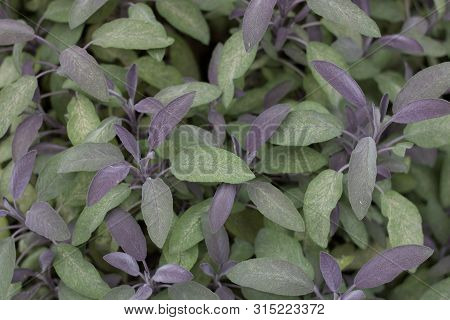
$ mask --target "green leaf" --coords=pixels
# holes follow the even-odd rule
[[[389,95],[389,99],[393,102],[405,83],[405,81],[402,75],[396,72],[391,71],[387,71],[377,75],[374,79],[377,83],[379,89],[382,94],[386,93]]]
[[[252,64],[256,56],[257,48],[253,48],[251,51],[247,52],[244,46],[242,31],[238,31],[229,38],[224,44],[218,67],[218,86],[222,89],[223,93],[222,101],[225,107],[229,107],[234,95],[234,84],[233,80],[240,78],[245,75],[245,74]]]
[[[178,70],[174,67],[170,65],[166,65],[163,61],[159,61],[149,56],[147,57],[142,57],[135,61],[136,66],[137,65],[139,77],[144,81],[154,87],[158,89],[163,89],[167,87],[182,84],[183,82],[182,76]]]
[[[305,231],[305,227],[303,219],[295,207],[291,200],[278,189],[271,184],[266,182],[255,181],[253,182],[249,182],[246,186],[249,198],[255,204],[257,208],[265,217],[287,229],[301,232]]]
[[[157,21],[152,9],[147,5],[144,3],[130,3],[130,5],[128,11],[129,18],[132,19],[144,21],[149,22],[153,21]]]
[[[307,48],[307,59],[308,65],[312,73],[314,78],[317,82],[321,90],[325,91],[329,101],[333,106],[337,106],[342,97],[316,70],[312,63],[314,61],[325,61],[330,62],[345,70],[349,69],[344,59],[339,52],[330,46],[326,44],[318,42],[309,42]]]
[[[232,153],[222,149],[209,146],[195,146],[182,149],[173,159],[171,167],[171,171],[176,178],[183,181],[198,182],[223,182],[233,184],[238,184],[246,181],[251,180],[255,177],[245,162],[240,158]]]
[[[449,198],[450,192],[450,153],[447,153],[443,161],[441,170],[440,175],[440,199],[443,207],[450,207],[450,196]]]
[[[303,207],[306,225],[306,230],[311,239],[322,248],[326,248],[328,243],[328,236],[330,232],[330,216],[331,212],[336,206],[342,194],[343,187],[342,186],[343,174],[329,169],[323,171],[312,180],[308,186],[305,194]]]
[[[175,86],[165,88],[156,94],[154,98],[155,98],[165,105],[166,105],[171,101],[183,95],[191,92],[195,92],[195,97],[193,103],[191,107],[195,107],[207,104],[219,98],[221,94],[221,90],[216,86],[208,83],[202,82],[187,82],[187,83]]]
[[[0,278],[0,300],[3,300],[7,298],[8,292],[13,276],[15,266],[16,262],[16,253],[14,241],[12,238],[9,237],[4,239],[0,240],[0,263],[1,267]]]
[[[270,140],[272,144],[288,146],[305,146],[330,140],[341,135],[343,128],[343,124],[339,119],[332,115],[306,110],[292,111],[273,135]]]
[[[35,77],[31,76],[23,76],[15,82],[4,87],[0,92],[0,114],[2,115],[0,118],[0,139],[4,136],[12,122],[31,104],[34,93],[37,87],[37,81]]]
[[[169,243],[167,240],[163,248],[163,255],[160,260],[160,264],[169,263],[176,264],[181,266],[187,270],[191,270],[193,268],[197,261],[199,253],[198,244],[185,251],[179,252],[171,253]]]
[[[131,190],[128,184],[119,184],[119,185],[110,190],[103,198],[90,207],[86,206],[80,214],[76,222],[72,237],[72,245],[77,246],[84,243],[90,239],[91,235],[100,225],[109,211],[117,207],[129,197]]]
[[[260,230],[255,240],[255,254],[257,258],[271,258],[286,261],[298,266],[307,274],[310,279],[314,279],[314,271],[313,267],[308,260],[304,257],[302,248],[299,241],[292,237],[282,232],[267,228],[265,228]]]
[[[125,160],[119,148],[109,143],[83,143],[70,148],[63,153],[58,173],[64,173],[86,171],[90,172],[93,171],[97,171],[107,166]]]
[[[98,10],[109,0],[75,0],[70,10],[69,23],[70,28],[73,29],[84,23],[87,20]]]
[[[207,213],[211,203],[211,199],[207,199],[191,207],[182,214],[175,223],[170,236],[169,244],[169,249],[171,253],[182,252],[187,250],[195,245],[204,239],[201,222],[203,215]]]
[[[121,124],[121,119],[113,116],[112,116],[105,119],[98,125],[96,129],[92,130],[87,136],[83,142],[88,143],[105,143],[109,142],[115,138],[116,134],[114,125]]]
[[[58,287],[58,299],[61,300],[87,300],[91,299],[78,293],[70,288],[66,285],[65,285],[63,281],[60,281]]]
[[[150,238],[159,248],[162,248],[165,242],[171,228],[174,215],[172,194],[170,188],[159,178],[155,179],[148,179],[144,184],[142,188],[142,201],[141,208],[144,220],[146,224]]]
[[[43,15],[45,19],[49,20],[54,22],[65,23],[69,22],[69,18],[70,12],[73,2],[73,0],[58,0],[50,2],[46,10]]]
[[[307,294],[313,291],[314,284],[300,267],[285,261],[268,258],[257,258],[241,262],[235,266],[227,273],[227,277],[233,282],[241,286],[250,288],[261,291],[280,295],[293,296],[298,296]]]
[[[317,14],[332,21],[356,30],[363,35],[370,37],[381,37],[380,31],[375,21],[370,18],[366,13],[350,0],[335,0],[331,1],[325,0],[307,0],[308,7]]]
[[[92,38],[94,40],[94,44],[106,48],[116,48],[140,50],[163,48],[170,46],[174,40],[168,37],[164,29],[154,23],[146,22],[141,20],[137,20],[124,18],[120,18],[104,24],[93,33]]]
[[[135,293],[135,291],[131,286],[127,285],[122,285],[111,289],[106,295],[102,297],[102,300],[130,300],[130,299]]]
[[[359,220],[363,219],[367,213],[372,201],[372,194],[375,187],[377,172],[377,149],[375,141],[370,137],[365,137],[360,140],[355,148],[352,152],[349,164],[348,181],[348,196],[352,208]]]
[[[21,77],[19,73],[15,67],[13,59],[13,57],[9,56],[4,58],[0,67],[0,89],[6,86],[11,84]]]
[[[156,8],[159,14],[163,17],[173,26],[180,31],[188,35],[206,45],[208,45],[210,40],[210,34],[209,27],[198,6],[189,0],[156,0]]]
[[[292,174],[301,173],[309,173],[314,172],[325,166],[328,162],[325,156],[311,148],[307,147],[293,147],[277,146],[275,147],[266,149],[259,155],[261,160],[258,164],[258,171],[270,174],[275,174],[288,173]]]
[[[57,244],[54,249],[56,255],[54,263],[54,267],[57,274],[67,287],[82,295],[92,299],[100,299],[107,293],[110,291],[109,286],[104,282],[99,273],[93,265],[84,259],[80,250],[68,244]]]
[[[339,204],[340,212],[340,220],[342,224],[345,231],[353,242],[360,248],[364,250],[368,247],[369,241],[369,236],[366,229],[364,222],[359,220],[355,214],[350,207],[346,204]]]
[[[414,123],[408,124],[404,130],[404,134],[408,140],[423,148],[436,148],[444,146],[449,144],[450,138],[450,114],[439,118],[431,119]]]
[[[171,299],[176,300],[219,300],[218,296],[210,290],[204,286],[196,282],[190,281],[190,282],[175,284],[168,288],[168,292]]]
[[[381,196],[381,213],[388,218],[388,223],[387,228],[389,236],[389,240],[392,247],[411,244],[416,244],[423,245],[424,239],[422,229],[422,218],[416,206],[410,201],[394,190],[385,191]]]
[[[420,300],[450,300],[450,277],[447,278],[442,280],[435,284],[434,284],[421,296]]]
[[[91,101],[83,95],[77,94],[70,102],[67,107],[68,115],[67,130],[68,136],[73,145],[79,144],[83,142],[92,130],[93,131],[100,124],[100,120],[96,112],[95,107]]]

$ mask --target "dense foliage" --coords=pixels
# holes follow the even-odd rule
[[[450,92],[450,4],[444,0],[165,0],[143,1],[96,0],[0,0],[0,299],[440,299],[450,299],[450,104],[446,99]]]

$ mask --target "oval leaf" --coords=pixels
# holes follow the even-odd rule
[[[274,8],[278,0],[251,0],[245,12],[242,25],[243,33],[243,37],[246,50],[249,51],[256,45],[260,42],[264,35],[269,25],[270,21],[272,17]]]
[[[21,43],[29,41],[34,38],[34,30],[24,22],[10,19],[0,19],[0,46],[13,45],[17,43]]]
[[[338,292],[339,289],[342,282],[342,274],[339,265],[336,260],[332,256],[324,252],[320,252],[320,269],[323,277],[329,289],[333,292]]]
[[[69,239],[71,235],[67,225],[61,217],[48,203],[44,202],[35,202],[32,206],[26,215],[26,219],[25,224],[29,229],[46,238],[52,241],[65,241]]]
[[[210,226],[213,233],[217,232],[225,223],[231,213],[237,191],[237,187],[235,185],[227,184],[221,184],[217,189],[214,195],[213,200],[209,209],[208,214]]]
[[[168,288],[168,292],[171,299],[176,300],[219,300],[218,296],[210,290],[204,286],[196,282],[191,281],[186,283],[176,284]]]
[[[103,259],[107,262],[114,267],[123,271],[133,276],[137,276],[140,274],[139,267],[135,259],[131,256],[125,253],[119,252],[114,252],[103,256]]]
[[[69,25],[71,29],[73,29],[81,25],[107,2],[109,0],[75,0],[70,10],[69,21]]]
[[[25,155],[36,138],[39,130],[42,125],[43,121],[43,114],[33,114],[26,118],[17,128],[14,135],[12,146],[12,156],[14,161],[17,161]]]
[[[157,282],[174,284],[175,283],[181,283],[190,281],[193,277],[192,273],[180,266],[175,264],[168,264],[158,268],[152,278],[152,280]]]
[[[426,120],[431,119],[442,117],[450,114],[450,104],[448,101],[440,99],[424,99],[412,102],[406,105],[392,117],[391,121],[397,123],[407,124]]]
[[[29,152],[26,154],[16,162],[15,162],[11,176],[10,187],[10,192],[15,200],[19,199],[22,195],[31,178],[36,157],[37,153],[35,150]]]

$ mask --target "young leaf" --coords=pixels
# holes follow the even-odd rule
[[[138,143],[135,137],[126,129],[120,125],[115,125],[114,127],[117,135],[125,148],[133,157],[136,161],[137,162],[139,162],[140,158],[140,152]]]
[[[172,38],[168,37],[164,29],[159,27],[153,23],[149,23],[144,21],[125,18],[120,18],[104,24],[92,34],[93,43],[104,48],[115,48],[139,50],[144,50],[165,48],[173,44],[174,40]]]
[[[158,179],[148,179],[144,184],[142,188],[142,201],[141,208],[144,220],[146,224],[150,238],[159,248],[162,248],[169,233],[172,223],[174,214],[173,209],[173,201],[172,194],[169,187],[161,179],[157,178]]]
[[[360,268],[354,280],[354,284],[358,289],[374,288],[390,282],[399,275],[402,271],[406,271],[417,267],[429,258],[432,254],[433,250],[427,247],[418,245],[405,245],[386,250],[377,255]]]
[[[58,173],[80,172],[89,171],[87,172],[97,171],[107,166],[120,162],[124,160],[123,156],[119,148],[109,143],[86,143],[77,145],[67,150],[63,153],[59,168]]]
[[[278,128],[282,122],[286,117],[290,111],[290,107],[288,105],[284,105],[280,104],[271,107],[260,114],[253,122],[246,136],[247,163],[251,163],[255,156],[258,150],[271,137]]]
[[[29,26],[25,22],[16,20],[8,19],[0,19],[0,46],[13,45],[17,43],[21,43],[25,42],[30,41],[34,38],[34,30]]]
[[[255,204],[257,208],[265,217],[287,229],[301,232],[305,231],[305,227],[303,219],[289,198],[271,184],[266,182],[254,181],[256,182],[249,182],[246,186],[250,200]]]
[[[408,104],[417,100],[426,99],[433,99],[438,98],[448,90],[448,84],[450,81],[450,62],[444,62],[424,69],[411,77],[397,96],[394,102],[393,107],[394,114],[398,112]]]
[[[2,267],[2,272],[0,272],[0,299],[3,300],[7,299],[8,295],[8,290],[10,286],[13,277],[16,260],[16,252],[14,240],[10,237],[0,240],[0,264]]]
[[[390,242],[393,247],[402,245],[415,244],[423,244],[422,218],[417,208],[414,204],[397,192],[393,190],[389,190],[381,195],[381,210],[384,216],[385,216],[389,219],[387,227]]]
[[[93,265],[84,259],[79,249],[67,244],[59,244],[55,246],[56,260],[55,258],[54,267],[56,272],[60,278],[69,288],[82,295],[92,299],[99,299],[105,295],[110,289],[108,285],[104,282],[99,273]]]
[[[192,273],[180,266],[175,264],[167,264],[158,268],[152,278],[152,280],[157,282],[174,284],[177,283],[182,283],[190,281],[193,277]]]
[[[125,252],[139,261],[145,260],[147,253],[147,245],[145,237],[139,225],[133,217],[127,212],[122,209],[118,208],[111,211],[106,220],[108,228],[112,236],[117,243],[123,250]]]
[[[65,241],[69,239],[71,235],[66,223],[61,217],[48,203],[44,202],[35,202],[27,213],[26,218],[25,224],[29,229],[46,238],[52,241],[56,242]]]
[[[34,114],[27,117],[17,128],[15,132],[12,144],[12,157],[15,163],[17,161],[25,155],[36,138],[39,130],[42,125],[43,121],[43,114]]]
[[[336,260],[332,256],[325,252],[320,252],[320,269],[323,277],[329,289],[333,292],[338,292],[342,282],[342,274],[339,265]]]
[[[77,46],[73,46],[66,49],[61,53],[59,58],[60,64],[60,72],[64,75],[68,77],[78,85],[85,92],[101,101],[108,101],[109,96],[106,78],[103,72],[95,59],[84,49]]]
[[[75,0],[70,10],[69,23],[70,28],[73,29],[81,25],[107,2],[109,0]]]
[[[151,286],[147,284],[145,284],[139,288],[136,292],[130,299],[131,300],[146,300],[153,294],[153,290]]]
[[[257,258],[241,262],[236,265],[227,273],[227,277],[233,282],[241,286],[250,288],[261,291],[279,295],[292,296],[298,296],[307,294],[313,291],[314,284],[301,268],[286,261],[277,260],[268,258]]]
[[[121,204],[126,199],[127,199],[131,192],[128,184],[120,184],[109,191],[103,198],[93,205],[88,207],[85,207],[79,216],[76,222],[72,237],[72,244],[77,246],[88,241],[92,234],[103,221],[107,213]]]
[[[391,122],[406,124],[442,117],[450,114],[450,104],[448,101],[440,99],[422,99],[424,100],[419,100],[409,103],[406,105],[392,117]]]
[[[136,64],[133,64],[128,70],[126,77],[126,86],[128,94],[130,99],[134,102],[135,97],[138,83],[138,79],[137,68]]]
[[[67,107],[68,114],[67,129],[68,136],[73,145],[80,144],[84,142],[88,135],[100,125],[100,120],[98,116],[94,105],[88,98],[81,94],[77,94],[70,102]]]
[[[358,218],[360,220],[364,218],[372,202],[372,194],[375,186],[377,173],[377,150],[375,141],[370,137],[365,137],[359,141],[351,155],[349,164],[348,181],[348,197],[353,210]]]
[[[331,1],[325,0],[307,0],[308,7],[317,14],[336,23],[343,25],[353,30],[353,29],[366,36],[371,37],[380,37],[380,31],[376,23],[362,10],[350,0],[335,0]]]
[[[160,111],[165,107],[161,102],[156,99],[151,97],[146,97],[148,98],[143,99],[140,101],[134,106],[136,111],[142,113],[146,113],[154,115],[158,113]]]
[[[138,276],[140,273],[139,267],[135,259],[131,256],[126,253],[118,252],[114,252],[103,256],[103,259],[107,262],[114,267],[123,271],[133,276]]]
[[[221,227],[223,227],[231,212],[234,202],[237,191],[237,187],[235,185],[227,184],[221,184],[217,189],[214,195],[213,200],[209,209],[208,214],[210,226],[213,233],[218,232]]]
[[[251,180],[255,177],[246,164],[237,156],[223,149],[207,146],[200,146],[200,145],[182,149],[172,160],[171,171],[177,179],[192,182],[222,182],[232,184],[238,184],[246,181]]]
[[[121,119],[114,116],[110,116],[105,119],[99,124],[97,128],[89,133],[84,142],[87,143],[105,143],[109,142],[115,138],[116,134],[114,129],[114,125],[121,123]]]
[[[312,63],[314,67],[321,76],[337,91],[349,102],[354,105],[361,108],[365,107],[367,103],[365,96],[362,90],[353,78],[344,70],[340,68],[332,63],[325,61],[313,61]]]
[[[173,130],[183,118],[187,113],[192,105],[195,96],[195,92],[190,92],[179,97],[173,100],[163,109],[156,114],[152,120],[149,130],[149,150],[153,150],[157,148]]]
[[[210,290],[204,286],[196,282],[191,281],[184,283],[176,284],[168,288],[169,297],[174,300],[219,300],[218,296]]]
[[[243,36],[242,31],[238,31],[229,38],[225,43],[222,52],[219,64],[217,77],[219,86],[222,90],[223,94],[222,99],[223,105],[228,108],[234,96],[234,84],[233,80],[243,77],[255,59],[257,48],[253,48],[250,52],[247,52],[244,46]]]
[[[29,152],[26,154],[16,162],[15,162],[11,176],[10,187],[10,192],[15,200],[19,199],[22,195],[31,178],[36,157],[37,152],[35,150]]]
[[[328,242],[328,236],[330,232],[330,216],[331,212],[335,207],[342,194],[342,186],[343,174],[329,169],[323,171],[312,180],[308,186],[305,194],[303,207],[306,225],[306,230],[313,241],[321,247],[326,249]]]
[[[243,33],[243,37],[246,50],[249,51],[260,42],[264,35],[269,25],[270,21],[272,17],[274,8],[278,0],[251,0],[245,12],[242,24]]]
[[[210,227],[209,222],[207,215],[204,215],[202,219],[202,229],[209,255],[216,264],[220,266],[229,260],[230,249],[229,244],[229,238],[226,229],[223,227],[219,229],[216,233],[213,233]]]
[[[87,198],[87,206],[91,206],[98,202],[102,198],[113,188],[123,181],[127,177],[130,170],[130,165],[125,162],[120,162],[106,167],[97,172],[92,181],[89,187]]]
[[[341,297],[341,300],[364,300],[366,297],[365,293],[361,290],[355,290],[346,294]]]
[[[156,0],[156,8],[159,14],[163,17],[173,26],[180,31],[188,35],[206,45],[208,45],[210,40],[210,34],[209,27],[206,21],[197,5],[191,1],[187,0]]]
[[[375,43],[381,46],[391,47],[392,48],[397,49],[410,54],[418,54],[423,53],[424,49],[418,41],[410,37],[400,34],[394,34],[392,35],[385,35],[378,39]]]

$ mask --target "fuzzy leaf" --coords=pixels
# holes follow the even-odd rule
[[[26,42],[32,40],[34,37],[34,30],[23,21],[8,19],[0,19],[0,46],[13,45],[13,44]]]
[[[105,4],[109,0],[75,0],[70,10],[69,23],[70,28],[73,29],[84,23],[90,17]]]
[[[64,241],[69,239],[71,235],[66,223],[61,217],[48,203],[44,202],[35,202],[32,206],[26,215],[26,219],[25,224],[29,229],[46,238],[52,241]]]
[[[11,176],[10,187],[10,192],[15,200],[21,198],[26,187],[30,181],[32,174],[37,152],[35,150],[29,152],[17,161],[15,162]]]
[[[450,114],[450,104],[448,101],[440,99],[425,99],[412,102],[406,105],[392,117],[392,122],[406,124],[442,117]]]
[[[196,282],[191,281],[184,283],[176,284],[168,288],[168,292],[171,299],[176,300],[219,300],[218,296],[210,290],[204,286]]]
[[[320,252],[320,269],[323,277],[329,289],[333,292],[338,292],[339,289],[342,282],[342,274],[338,262],[332,256],[324,252]]]
[[[125,253],[119,252],[114,252],[103,256],[103,259],[107,262],[114,267],[119,269],[133,276],[138,276],[140,272],[139,267],[135,259],[131,256]]]
[[[43,121],[43,114],[33,114],[26,118],[17,128],[15,132],[12,144],[12,156],[14,161],[17,161],[25,155],[36,138],[39,130],[42,125]]]
[[[272,17],[274,8],[278,0],[251,0],[246,10],[244,15],[242,29],[243,27],[243,37],[246,50],[249,51],[256,45],[260,42],[264,35],[269,25],[270,21]]]
[[[88,135],[100,125],[100,120],[97,114],[95,107],[91,101],[83,95],[79,94],[72,99],[67,107],[68,115],[67,130],[69,138],[73,145],[76,145],[84,142]]]
[[[0,240],[0,264],[2,267],[2,272],[0,272],[0,299],[3,300],[7,299],[8,291],[13,277],[16,260],[16,252],[14,240],[10,237]]]
[[[235,185],[227,184],[221,184],[217,189],[215,193],[210,207],[208,213],[209,221],[212,232],[217,232],[222,227],[223,227],[231,212],[233,206],[237,191],[237,187]]]
[[[183,283],[192,280],[193,276],[190,272],[182,267],[175,264],[166,264],[166,265],[159,267],[156,271],[152,279],[152,280],[157,282],[174,284],[175,283]]]

